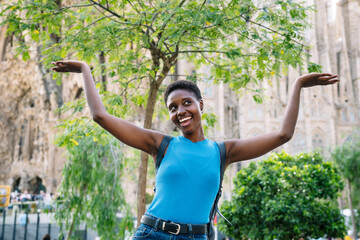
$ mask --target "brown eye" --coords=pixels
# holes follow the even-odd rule
[[[169,106],[169,111],[172,112],[176,110],[176,106]]]

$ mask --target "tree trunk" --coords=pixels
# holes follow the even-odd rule
[[[67,236],[66,240],[70,240],[70,238],[72,234],[75,222],[75,216],[77,215],[77,211],[76,213],[73,217],[71,225]]]
[[[139,170],[138,184],[137,201],[137,226],[139,226],[142,215],[145,213],[146,199],[146,186],[147,174],[148,158],[148,154],[144,152],[141,152],[141,158]],[[146,107],[145,112],[144,128],[150,129],[152,126],[152,120],[155,106],[158,92],[160,86],[162,82],[162,79],[160,85],[154,81],[151,81],[150,85],[150,89]]]
[[[355,240],[357,239],[357,234],[356,223],[355,214],[352,202],[352,197],[351,184],[349,180],[348,179],[346,180],[347,184],[348,200],[349,207],[351,211],[352,231],[353,230],[351,238]]]
[[[106,69],[105,65],[106,61],[105,56],[103,51],[102,51],[99,56],[99,60],[101,67],[101,81],[103,90],[105,90],[106,92],[107,88],[106,84],[107,80],[106,73]]]
[[[168,58],[159,50],[155,46],[152,42],[150,50],[152,57],[153,64],[152,69],[149,75],[150,85],[149,95],[147,101],[145,112],[144,128],[150,129],[152,126],[152,120],[155,106],[157,98],[158,91],[163,81],[168,74],[171,67],[175,65],[177,61],[178,51],[178,45],[176,48],[176,52],[172,54],[172,56]],[[141,218],[145,212],[146,200],[146,184],[147,176],[148,154],[143,152],[141,154],[141,159],[139,169],[138,185],[137,200],[137,226],[141,225],[140,224]],[[160,59],[164,60],[161,68],[160,75],[157,76],[158,70],[160,66]]]

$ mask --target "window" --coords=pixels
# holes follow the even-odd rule
[[[349,121],[351,122],[355,122],[356,120],[355,114],[353,109],[350,109],[349,114]]]
[[[263,118],[263,106],[262,104],[258,104],[253,101],[254,100],[248,100],[250,101],[248,107],[249,105],[249,113],[248,115],[249,119],[254,120],[259,120]]]
[[[347,114],[346,109],[342,109],[340,110],[341,112],[341,119],[343,122],[347,122],[348,121],[347,116]]]
[[[325,147],[324,146],[324,142],[323,138],[319,133],[315,133],[313,136],[312,141],[312,145],[313,149],[317,149]]]

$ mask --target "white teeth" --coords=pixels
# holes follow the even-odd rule
[[[190,117],[185,117],[187,118],[180,119],[179,122],[181,123],[190,119],[192,118]]]

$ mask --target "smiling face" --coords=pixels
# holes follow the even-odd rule
[[[201,112],[203,108],[203,101],[197,99],[196,95],[192,92],[187,90],[182,89],[178,89],[171,92],[168,96],[166,104],[172,121],[182,132],[184,136],[188,136],[189,137],[200,133],[200,135],[194,137],[201,137],[201,134],[203,135],[203,131],[201,123]]]

